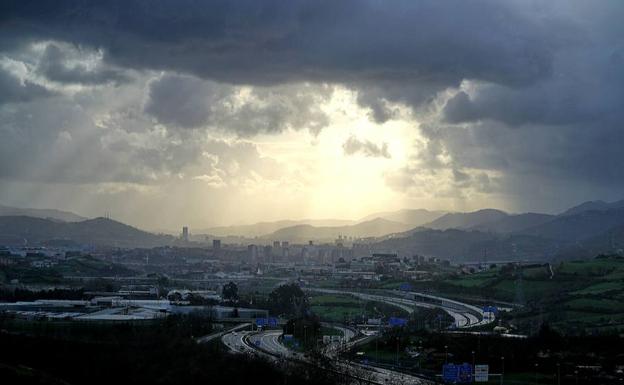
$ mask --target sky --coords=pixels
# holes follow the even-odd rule
[[[63,0],[52,2],[5,0],[0,5],[0,204],[70,210],[89,217],[105,215],[146,229],[196,228],[282,219],[321,218],[356,219],[378,211],[418,208],[464,211],[490,207],[516,212],[557,212],[585,200],[624,198],[624,3],[620,1],[344,0],[103,1]]]

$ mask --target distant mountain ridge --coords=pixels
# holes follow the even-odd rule
[[[611,209],[615,209],[624,208],[624,200],[621,200],[613,202],[607,202],[600,200],[594,201],[587,201],[582,203],[567,210],[560,214],[560,216],[564,216],[575,215],[583,212],[590,211],[602,211]]]
[[[424,226],[378,240],[370,244],[370,250],[388,252],[413,253],[450,259],[455,261],[478,260],[482,258],[505,260],[567,258],[591,257],[601,253],[624,253],[624,206],[624,201],[609,203],[586,202],[559,215],[552,215],[536,213],[509,214],[496,210],[481,210],[471,213],[454,213],[448,214]],[[440,227],[433,230],[428,226]]]
[[[554,219],[556,217],[548,214],[534,213],[524,213],[520,214],[508,215],[496,220],[469,227],[469,229],[487,232],[506,233],[511,233],[521,231],[527,228],[543,224]]]
[[[352,225],[340,226],[325,226],[299,225],[283,228],[263,237],[275,240],[298,241],[319,240],[332,241],[338,238],[338,236],[343,236],[359,238],[376,237],[398,232],[402,232],[407,230],[412,227],[406,224],[387,220],[382,218],[377,218]]]
[[[1,216],[0,221],[0,238],[5,239],[9,238],[25,240],[27,244],[40,244],[52,240],[71,240],[77,243],[104,246],[127,247],[151,247],[164,245],[172,243],[174,237],[153,234],[116,221],[104,218],[98,218],[77,222],[60,222],[47,219],[22,216]]]
[[[225,226],[220,226],[203,229],[195,230],[194,233],[202,233],[219,236],[261,237],[267,235],[283,228],[301,225],[324,226],[342,226],[352,224],[356,222],[352,220],[328,219],[305,219],[301,220],[284,220],[269,222],[259,222],[254,224]]]
[[[440,230],[451,229],[465,229],[491,222],[500,220],[510,215],[503,211],[495,209],[483,209],[478,211],[463,213],[448,213],[433,221],[423,225],[423,227]]]
[[[38,218],[51,219],[67,222],[75,222],[87,220],[88,218],[79,215],[71,212],[53,209],[44,209],[20,208],[0,205],[0,216],[25,216]]]
[[[616,227],[624,226],[624,208],[617,209],[582,211],[579,214],[558,216],[552,220],[545,223],[522,230],[522,234],[534,235],[569,242],[576,242],[595,237]]]
[[[314,228],[325,227],[341,227],[363,223],[380,218],[392,222],[400,223],[407,226],[401,230],[412,227],[417,227],[434,220],[445,214],[445,211],[432,211],[424,209],[403,209],[395,211],[373,213],[358,220],[322,219],[283,220],[242,225],[219,226],[195,230],[194,233],[218,236],[259,237],[272,236],[273,233],[279,230],[297,226],[300,226],[302,233],[308,231],[313,234],[314,230],[302,230],[309,226]]]
[[[411,225],[413,227],[418,227],[435,220],[446,214],[448,212],[439,210],[432,211],[424,209],[402,209],[397,211],[385,212],[381,212],[368,215],[357,222],[363,222],[378,218],[382,218],[391,221],[403,223],[407,225]]]
[[[396,235],[368,245],[368,250],[375,252],[385,252],[398,253],[402,255],[422,255],[448,259],[455,262],[474,261],[481,261],[487,263],[493,261],[528,260],[536,260],[549,258],[556,254],[557,242],[539,237],[526,235],[518,235],[491,233],[454,229],[438,230],[426,228],[420,228],[405,233]]]

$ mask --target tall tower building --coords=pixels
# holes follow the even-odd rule
[[[190,241],[189,240],[189,233],[187,225],[182,228],[182,233],[181,238],[186,242]]]

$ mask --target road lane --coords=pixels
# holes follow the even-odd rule
[[[409,313],[413,312],[415,307],[430,308],[439,308],[445,311],[454,319],[454,324],[450,327],[461,328],[465,328],[483,325],[494,321],[494,317],[485,317],[482,309],[472,305],[441,297],[411,292],[399,292],[391,291],[386,295],[374,294],[335,289],[307,288],[308,291],[318,292],[328,294],[344,294],[349,295],[366,300],[386,303],[401,308]],[[426,298],[437,301],[434,303],[414,300],[415,296]],[[396,296],[401,295],[402,297]]]

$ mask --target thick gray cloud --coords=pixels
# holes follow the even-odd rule
[[[203,83],[200,79],[187,76],[166,75],[159,79],[151,82],[149,88],[149,98],[145,107],[145,112],[155,117],[160,122],[164,124],[171,124],[188,128],[201,126],[207,124],[213,106],[219,99],[228,94],[227,90],[221,89],[216,83],[210,82]]]
[[[22,80],[12,74],[11,73],[0,68],[0,104],[26,102],[42,97],[46,97],[52,95],[53,93],[44,87],[42,86],[27,80]]]
[[[368,140],[360,140],[354,136],[350,136],[343,144],[343,150],[346,155],[361,154],[368,157],[376,157],[391,158],[387,143],[376,144]]]
[[[535,19],[521,12],[515,12],[513,5],[495,1],[398,1],[391,4],[375,1],[253,1],[235,1],[223,0],[200,2],[189,0],[175,1],[123,1],[88,3],[72,0],[43,4],[36,1],[5,1],[2,11],[5,26],[10,23],[12,32],[26,38],[52,38],[103,48],[109,61],[132,68],[169,69],[234,83],[267,83],[318,80],[326,81],[369,80],[417,81],[442,87],[459,83],[464,78],[474,78],[511,85],[531,83],[550,74],[552,50],[560,43],[548,33],[547,27],[561,28],[561,22],[553,18]]]
[[[127,81],[127,76],[119,70],[108,68],[99,63],[95,68],[89,68],[84,64],[80,63],[68,64],[70,53],[66,52],[60,47],[54,44],[49,44],[46,49],[38,64],[38,71],[48,79],[54,81],[64,83],[87,84],[94,84],[115,83]]]
[[[269,159],[261,156],[253,143],[236,140],[224,140],[207,136],[205,132],[194,130],[179,130],[154,127],[150,120],[141,113],[142,108],[135,85],[82,91],[74,95],[39,99],[0,109],[0,179],[33,182],[81,184],[106,183],[125,183],[151,185],[166,183],[172,179],[191,179],[196,176],[220,174],[225,184],[236,178],[247,178],[253,173],[265,178],[275,178],[280,168]]]
[[[166,75],[151,82],[149,88],[149,97],[145,107],[145,112],[153,116],[161,123],[184,128],[211,127],[222,131],[233,132],[240,136],[247,136],[260,133],[279,133],[287,129],[307,129],[315,135],[330,122],[327,114],[321,110],[320,105],[331,97],[332,91],[330,87],[301,84],[270,87],[255,87],[245,92],[239,87],[200,79],[192,76]]]

